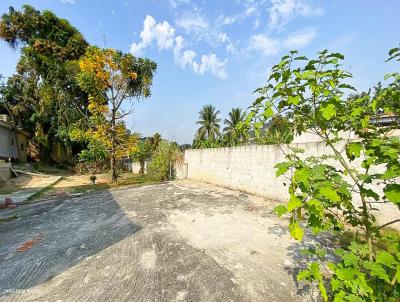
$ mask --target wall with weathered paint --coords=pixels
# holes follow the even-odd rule
[[[13,157],[14,151],[11,147],[11,134],[13,134],[10,130],[0,125],[0,158],[4,158],[7,159],[11,157]]]
[[[11,169],[11,163],[7,162],[0,162],[0,185],[2,181],[7,180],[11,177],[11,172],[10,167]]]
[[[23,162],[26,162],[27,157],[26,155],[27,141],[27,136],[18,131],[16,132],[7,125],[5,126],[0,120],[0,158],[8,160],[10,158],[18,159]]]
[[[140,172],[140,162],[134,161],[136,162],[132,162],[128,165],[130,165],[130,170],[131,172],[139,174]],[[146,160],[144,164],[144,174],[147,174],[147,166],[149,161]]]
[[[275,165],[280,162],[285,161],[285,153],[289,152],[289,145],[249,145],[244,146],[225,148],[199,149],[191,149],[185,151],[184,162],[187,166],[187,173],[177,173],[178,178],[185,178],[184,175],[187,174],[187,178],[211,183],[257,195],[270,199],[286,202],[289,196],[287,188],[288,180],[285,176],[278,177],[274,176],[276,172]],[[309,142],[305,143],[290,144],[290,147],[301,148],[305,151],[304,156],[320,156],[324,154],[332,154],[331,150],[322,142]],[[393,204],[373,205],[381,210],[377,215],[379,222],[386,222],[400,217],[400,211]],[[395,226],[400,229],[400,222]],[[380,192],[383,188],[375,188]],[[338,165],[334,162],[329,163],[333,165]],[[358,202],[356,196],[354,202]],[[338,145],[339,149],[343,143]]]

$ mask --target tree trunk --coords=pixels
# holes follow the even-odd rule
[[[112,110],[111,129],[111,156],[110,160],[111,172],[111,182],[113,183],[117,182],[118,174],[117,176],[116,156],[116,131],[115,127],[116,121],[116,114],[115,109]]]

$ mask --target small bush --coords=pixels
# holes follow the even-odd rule
[[[147,169],[148,173],[152,180],[157,181],[164,181],[170,179],[170,163],[176,159],[179,154],[179,150],[177,144],[162,140],[159,144],[150,161]],[[173,174],[171,178],[173,179]]]
[[[110,163],[105,161],[102,161],[98,162],[80,162],[76,164],[73,168],[73,172],[74,172],[78,174],[100,174],[108,172],[110,169]]]

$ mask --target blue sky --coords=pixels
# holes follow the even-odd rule
[[[398,15],[400,4],[398,0],[375,1],[371,0],[334,0],[330,1],[294,0],[228,0],[210,1],[176,0],[119,1],[105,0],[38,0],[34,1],[0,0],[0,13],[5,13],[12,4],[16,9],[27,3],[39,9],[50,9],[59,16],[67,19],[80,30],[91,44],[109,47],[151,58],[158,63],[158,69],[154,79],[152,97],[135,105],[135,112],[127,118],[127,124],[130,129],[148,136],[158,132],[164,137],[182,143],[192,143],[199,111],[204,104],[212,104],[221,111],[221,117],[225,118],[231,107],[247,108],[255,98],[251,91],[265,83],[270,67],[291,49],[298,49],[302,55],[313,56],[319,50],[326,49],[345,53],[345,67],[355,75],[351,83],[360,91],[365,90],[382,80],[384,74],[400,69],[393,63],[384,63],[389,49],[399,44],[400,19]],[[4,42],[0,42],[0,74],[8,76],[14,72],[19,53],[10,49]]]

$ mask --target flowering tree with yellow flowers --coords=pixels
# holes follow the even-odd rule
[[[117,158],[131,154],[137,148],[137,136],[131,134],[125,125],[123,118],[132,113],[134,100],[149,97],[153,75],[157,67],[156,63],[148,59],[140,58],[112,49],[103,49],[96,47],[89,47],[84,55],[79,61],[80,71],[78,77],[79,86],[89,94],[88,110],[90,115],[87,119],[87,123],[71,134],[73,138],[87,141],[91,145],[101,146],[106,152],[110,160],[112,176],[112,182],[116,181],[118,177],[116,163]]]

